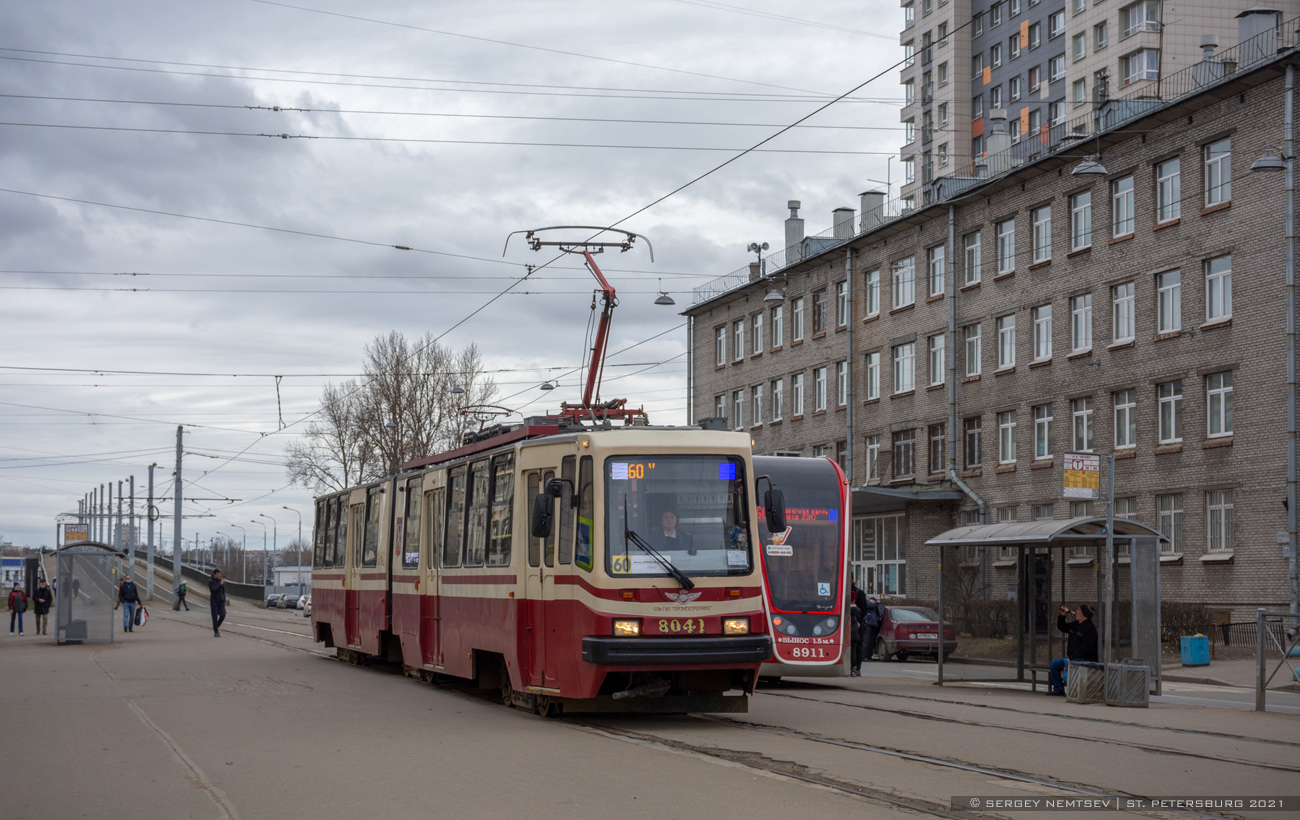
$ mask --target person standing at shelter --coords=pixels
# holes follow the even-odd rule
[[[1075,621],[1066,620],[1070,610],[1064,605],[1060,607],[1057,623],[1058,630],[1067,635],[1066,644],[1066,657],[1052,660],[1049,669],[1049,695],[1064,696],[1065,679],[1063,674],[1069,662],[1076,661],[1098,662],[1098,632],[1092,621],[1095,612],[1089,604],[1083,603],[1075,611]]]
[[[210,604],[214,633],[214,637],[220,637],[219,628],[226,616],[226,594],[224,588],[224,579],[220,570],[215,569],[209,582],[210,596]]]
[[[49,611],[54,599],[53,592],[42,577],[33,598],[37,634],[47,634],[48,618]]]
[[[138,591],[136,586],[132,580],[132,576],[127,573],[118,591],[118,600],[123,609],[123,626],[124,632],[133,632],[135,611],[140,602]]]
[[[23,635],[23,617],[28,605],[27,597],[21,588],[21,584],[15,580],[8,599],[8,606],[11,613],[11,626],[10,631],[13,635],[16,621],[18,635]]]
[[[190,611],[186,600],[187,592],[187,585],[186,580],[182,579],[176,589],[176,601],[173,607],[174,611],[179,611],[182,606],[184,606],[185,611]]]
[[[867,660],[872,659],[883,619],[883,608],[876,596],[868,596],[864,609],[863,618],[864,625],[863,630],[863,639],[864,645],[862,651],[863,658]]]

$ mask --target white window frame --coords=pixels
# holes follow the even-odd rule
[[[893,474],[895,478],[902,478],[916,475],[916,438],[914,429],[894,431],[891,436],[891,443],[893,455]],[[907,459],[899,458],[900,453],[907,453]],[[900,470],[900,466],[906,468]]]
[[[965,267],[964,276],[966,285],[978,284],[981,280],[981,231],[976,231],[964,237],[965,259]]]
[[[945,245],[939,245],[927,250],[928,270],[928,295],[932,297],[943,295],[945,291]]]
[[[741,361],[744,359],[746,350],[744,342],[746,321],[742,319],[733,323],[733,337],[734,361]]]
[[[1175,380],[1157,385],[1158,407],[1158,442],[1162,445],[1182,443],[1182,411],[1183,389],[1182,380]]]
[[[1053,354],[1052,345],[1052,304],[1047,304],[1032,308],[1033,338],[1033,361],[1038,362],[1050,360]]]
[[[1086,58],[1087,54],[1087,36],[1086,32],[1081,32],[1072,36],[1071,41],[1071,54],[1072,62],[1078,62]]]
[[[997,318],[996,324],[998,355],[998,369],[1001,370],[1013,368],[1016,363],[1016,319],[1015,314],[1008,314]]]
[[[848,313],[849,309],[849,284],[847,280],[836,282],[836,327],[845,327],[849,319]]]
[[[867,272],[865,276],[866,314],[867,318],[879,315],[880,311],[880,269]]]
[[[1051,260],[1052,253],[1052,230],[1051,206],[1047,205],[1036,209],[1032,213],[1033,231],[1032,229],[1033,259],[1034,264]]]
[[[783,408],[784,388],[783,379],[776,379],[771,382],[772,388],[771,392],[772,406],[772,419],[774,422],[783,420]]]
[[[791,300],[792,312],[792,341],[802,341],[804,337],[804,297],[797,297]]]
[[[1054,13],[1049,16],[1049,40],[1065,33],[1065,14],[1063,10]]]
[[[893,391],[895,395],[912,391],[915,387],[915,342],[894,346],[893,351]]]
[[[733,423],[734,429],[739,430],[744,429],[744,390],[735,390],[732,395],[733,409],[735,417]]]
[[[777,305],[772,308],[771,333],[772,348],[779,348],[783,346],[784,338],[784,305]]]
[[[898,309],[915,303],[915,257],[908,257],[893,264],[892,288],[893,308]]]
[[[1231,201],[1231,138],[1228,137],[1203,146],[1204,176],[1204,192],[1205,206],[1208,207]]]
[[[999,276],[1013,272],[1015,268],[1015,218],[998,223],[996,231],[997,239],[997,272]]]
[[[1091,349],[1093,344],[1092,331],[1092,294],[1083,294],[1071,298],[1071,336],[1072,352],[1083,352]]]
[[[867,437],[866,449],[867,463],[867,476],[868,480],[877,480],[880,478],[879,465],[880,435],[872,435]]]
[[[728,397],[724,394],[715,396],[715,417],[723,419],[725,421],[727,418],[727,413]]]
[[[1055,82],[1065,78],[1065,54],[1060,54],[1049,59],[1049,82]]]
[[[881,355],[879,351],[866,354],[866,400],[874,400],[880,398],[880,357]]]
[[[751,390],[752,422],[752,426],[760,426],[763,422],[763,384],[753,386]]]
[[[946,357],[946,337],[943,333],[928,337],[929,385],[934,386],[943,384],[945,379]]]
[[[982,327],[980,323],[964,326],[963,333],[965,344],[965,376],[970,377],[979,376],[982,371]]]
[[[1117,344],[1132,341],[1135,337],[1135,283],[1129,282],[1111,287],[1113,328],[1112,343]]]
[[[814,412],[821,412],[827,409],[827,367],[819,367],[813,369],[814,389]]]
[[[1157,296],[1157,333],[1161,334],[1181,331],[1181,270],[1174,270],[1160,273],[1156,275]]]
[[[1114,416],[1114,446],[1116,450],[1136,448],[1137,427],[1136,390],[1131,388],[1113,392],[1112,397]]]
[[[963,419],[963,461],[965,469],[970,469],[982,465],[982,417],[977,416]]]
[[[799,417],[803,416],[804,412],[804,373],[796,373],[791,376],[792,388],[792,416]]]
[[[1205,377],[1207,417],[1207,438],[1231,437],[1233,433],[1234,419],[1234,400],[1233,371],[1224,371],[1219,373],[1210,374]]]
[[[1232,258],[1230,254],[1206,260],[1204,266],[1206,285],[1206,320],[1210,322],[1224,321],[1232,317]],[[1216,263],[1226,261],[1226,266],[1216,270]]]
[[[1085,77],[1073,81],[1071,88],[1071,95],[1072,105],[1076,108],[1087,104],[1088,100],[1086,81]]]
[[[1010,410],[997,413],[997,419],[999,435],[999,464],[1012,464],[1016,462],[1016,410]]]
[[[1183,552],[1184,540],[1184,497],[1182,493],[1156,495],[1157,515],[1157,529],[1170,540],[1161,542],[1161,553],[1165,555],[1178,555]]]
[[[1072,430],[1073,450],[1083,452],[1092,452],[1094,448],[1094,433],[1092,400],[1088,398],[1077,398],[1071,400]]]
[[[1135,230],[1134,195],[1134,178],[1132,175],[1112,181],[1111,186],[1112,210],[1112,225],[1113,237],[1117,238],[1133,234]]]
[[[1049,459],[1053,457],[1051,442],[1051,427],[1053,419],[1052,411],[1053,407],[1050,403],[1033,407],[1034,429],[1034,440],[1035,444],[1034,459]]]
[[[1076,251],[1091,247],[1092,238],[1091,217],[1091,191],[1085,191],[1071,197],[1071,245],[1072,251]]]
[[[846,406],[848,401],[849,385],[848,361],[841,361],[836,364],[837,372],[837,406],[842,407]]]
[[[1234,550],[1234,503],[1233,490],[1227,489],[1206,491],[1207,553],[1230,552]]]
[[[1180,219],[1181,207],[1180,157],[1176,157],[1155,165],[1157,204],[1156,219],[1157,225]]]

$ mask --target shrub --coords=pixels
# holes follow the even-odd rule
[[[1203,603],[1189,602],[1161,601],[1161,617],[1162,641],[1176,643],[1181,636],[1187,636],[1199,633],[1208,634],[1214,622],[1207,607]]]

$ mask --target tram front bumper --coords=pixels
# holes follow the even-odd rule
[[[711,664],[759,664],[772,656],[772,642],[768,634],[730,637],[619,638],[591,636],[583,638],[583,661],[604,665]]]

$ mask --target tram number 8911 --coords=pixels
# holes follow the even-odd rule
[[[812,647],[804,646],[796,646],[789,649],[790,656],[794,658],[813,659],[818,659],[828,657],[825,648],[817,646]]]
[[[703,619],[689,619],[659,619],[658,626],[661,634],[705,634],[705,624]]]

